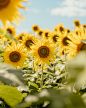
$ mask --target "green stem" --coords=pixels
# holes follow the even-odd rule
[[[67,71],[66,63],[67,61],[67,56],[64,50],[65,58],[65,74]],[[65,78],[66,80],[66,75]]]
[[[54,74],[55,72],[55,63],[54,65]]]
[[[43,66],[42,64],[42,68],[41,79],[41,91],[43,87]]]
[[[33,60],[33,72],[35,73],[34,61],[34,57]]]

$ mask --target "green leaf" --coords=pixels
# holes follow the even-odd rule
[[[70,100],[72,101],[73,106],[76,106],[76,108],[83,108],[84,106],[83,100],[82,100],[81,96],[73,94],[70,96]]]
[[[0,76],[0,81],[6,85],[18,86],[18,84],[13,82],[14,81],[8,80],[10,79],[5,78],[2,76]]]
[[[25,82],[23,75],[24,74],[22,70],[20,69],[10,69],[7,71],[11,74],[14,74],[18,79],[21,83],[18,83],[19,85],[26,84],[26,80]]]
[[[5,63],[1,63],[0,61],[0,71],[1,69],[0,74],[0,81],[5,84],[15,86],[20,86],[18,85],[24,86],[28,83],[26,82],[24,77],[23,76],[24,73],[23,72],[21,69],[16,69],[10,65],[9,65]]]
[[[0,54],[3,53],[3,49],[0,45]]]
[[[38,90],[39,89],[37,84],[30,82],[29,88],[31,89],[35,89]]]
[[[21,102],[23,98],[21,93],[14,87],[9,86],[5,85],[0,85],[0,96],[3,100],[4,98],[4,100],[9,106],[13,107],[20,103]]]
[[[1,62],[0,63],[0,70],[4,70],[4,71],[9,69],[13,69],[15,68],[11,65]]]
[[[73,81],[74,84],[75,82],[74,87],[77,91],[78,90],[82,89],[86,87],[86,60],[85,62],[86,56],[86,51],[81,51],[76,55],[77,56],[71,59],[67,62],[67,68],[70,78],[74,80],[70,80]]]

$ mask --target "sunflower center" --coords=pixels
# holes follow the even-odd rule
[[[70,33],[70,30],[67,30],[67,33]]]
[[[65,53],[63,49],[62,53],[64,56]]]
[[[77,36],[78,35],[78,31],[76,31]]]
[[[81,46],[81,50],[86,50],[86,44],[84,44]]]
[[[86,44],[85,44],[81,42],[78,46],[77,50],[79,51],[86,50]]]
[[[9,4],[10,0],[0,0],[0,9],[4,8]]]
[[[18,62],[20,60],[21,56],[19,52],[15,51],[14,51],[10,53],[9,57],[12,62]]]
[[[12,34],[12,30],[9,28],[6,30],[11,34]]]
[[[84,28],[86,28],[86,25],[83,25]]]
[[[26,42],[26,46],[30,48],[30,47],[32,44],[33,43],[32,40],[27,40]]]
[[[39,35],[42,35],[43,32],[41,31],[40,30]]]
[[[19,39],[22,40],[22,36],[20,36]]]
[[[34,26],[34,30],[37,30],[39,28],[35,27]]]
[[[60,27],[60,31],[62,32],[64,30],[63,27]]]
[[[56,43],[57,41],[58,36],[56,34],[54,37],[53,35],[53,39]]]
[[[63,45],[67,46],[68,44],[67,40],[71,40],[66,37],[63,39]]]
[[[49,54],[49,48],[45,46],[41,46],[40,48],[39,46],[38,52],[39,56],[43,58],[47,58],[47,57]]]
[[[45,36],[48,37],[48,33],[45,33]]]
[[[79,22],[75,22],[76,26],[79,26]]]

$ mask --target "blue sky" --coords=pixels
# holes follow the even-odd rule
[[[81,21],[81,24],[86,24],[86,0],[27,0],[32,4],[23,3],[24,6],[28,7],[28,10],[27,8],[25,13],[23,10],[18,10],[22,13],[25,18],[24,22],[23,22],[20,20],[19,19],[20,25],[20,26],[15,25],[16,27],[17,34],[21,33],[22,32],[31,32],[32,34],[32,29],[31,29],[34,24],[40,25],[38,26],[42,29],[45,29],[50,28],[51,31],[53,31],[55,26],[58,24],[62,23],[66,29],[68,28],[72,30],[74,30],[74,26],[73,22],[76,18],[77,19]]]

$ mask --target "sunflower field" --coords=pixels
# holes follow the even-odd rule
[[[34,24],[31,28],[33,32],[34,33],[26,33],[21,31],[21,33],[17,35],[16,32],[15,27],[13,23],[14,22],[18,25],[20,24],[19,23],[18,19],[22,20],[26,19],[24,17],[18,9],[19,8],[24,10],[28,8],[23,6],[22,2],[29,3],[27,0],[0,0],[0,20],[3,24],[3,27],[0,28],[0,108],[86,108],[86,24],[82,25],[78,19],[75,19],[73,23],[75,26],[74,30],[66,29],[65,28],[63,24],[61,23],[55,26],[53,31],[50,31],[50,29],[43,29],[39,27],[39,25]],[[8,13],[9,9],[10,11],[10,16]],[[9,21],[10,23],[7,22]]]

